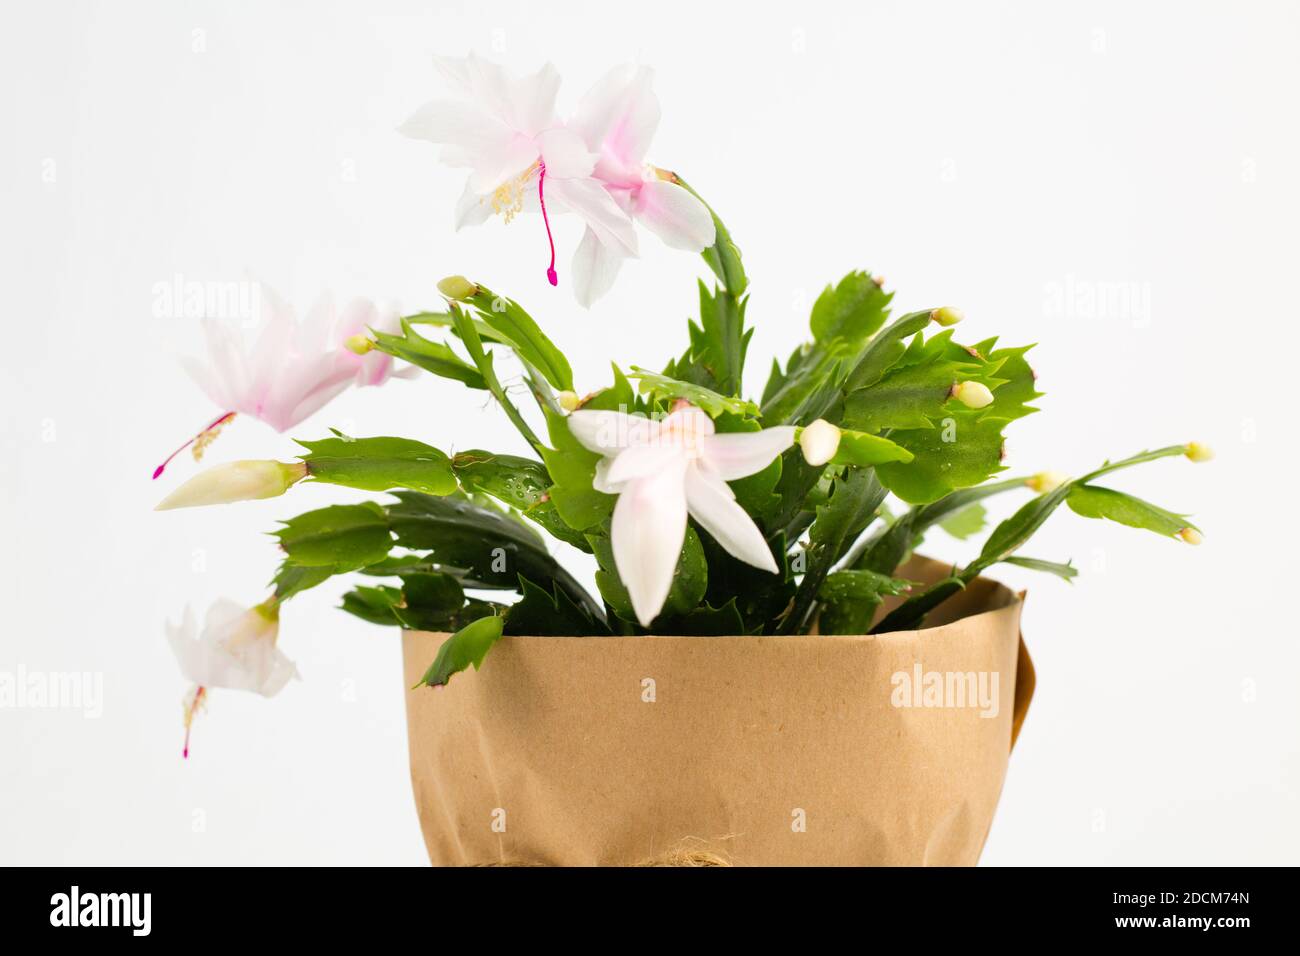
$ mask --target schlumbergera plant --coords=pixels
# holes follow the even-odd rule
[[[1052,472],[1004,478],[1004,431],[1040,397],[1025,346],[1002,347],[995,336],[957,342],[958,309],[942,306],[891,316],[892,293],[867,272],[853,272],[822,292],[811,309],[810,340],[772,368],[761,396],[745,396],[748,282],[737,247],[724,224],[681,177],[644,162],[660,112],[645,68],[617,69],[593,89],[566,123],[554,118],[555,78],[550,68],[521,81],[474,57],[439,62],[457,96],[422,107],[405,129],[444,145],[443,161],[471,170],[456,216],[459,225],[536,209],[552,252],[547,277],[558,283],[547,212],[576,212],[588,226],[574,263],[578,298],[586,305],[607,288],[622,258],[635,252],[634,220],[644,223],[671,245],[700,252],[713,276],[699,283],[699,315],[688,323],[685,348],[659,371],[614,365],[608,386],[581,395],[563,350],[518,302],[459,275],[437,283],[445,305],[347,333],[328,361],[310,353],[332,395],[352,378],[374,385],[390,376],[392,358],[492,397],[532,451],[528,456],[480,450],[445,453],[455,436],[304,438],[294,461],[235,462],[210,468],[170,494],[160,509],[272,497],[305,480],[388,494],[384,500],[319,508],[288,519],[275,534],[284,553],[268,598],[248,612],[226,602],[213,609],[200,636],[189,622],[171,633],[184,671],[197,685],[187,704],[186,725],[212,685],[275,694],[296,671],[276,646],[280,608],[287,600],[337,575],[361,575],[342,601],[343,610],[375,624],[450,633],[421,682],[434,688],[483,659],[500,636],[865,634],[920,628],[929,613],[994,564],[1009,563],[1071,579],[1073,567],[1021,553],[1031,536],[1059,507],[1197,544],[1202,533],[1185,517],[1111,487],[1103,480],[1122,469],[1168,457],[1210,458],[1204,445],[1178,444],[1104,463],[1074,479]],[[1032,497],[990,531],[977,557],[929,587],[898,576],[904,561],[935,525],[965,539],[984,530],[986,497],[1019,491]],[[547,536],[595,556],[597,593],[591,593],[550,554]],[[503,359],[523,369],[528,408],[500,377]],[[296,355],[284,330],[279,373],[289,376]],[[217,400],[259,414],[257,395]],[[357,371],[356,362],[382,357],[383,365]],[[315,395],[309,380],[292,394]]]

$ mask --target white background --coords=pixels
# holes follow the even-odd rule
[[[261,279],[305,308],[319,293],[397,297],[409,311],[436,305],[435,280],[462,271],[520,299],[571,356],[582,388],[605,385],[609,360],[655,367],[682,349],[701,264],[643,234],[643,255],[590,313],[544,282],[545,243],[536,218],[453,234],[448,221],[461,178],[393,129],[436,89],[429,54],[479,51],[524,72],[550,59],[563,74],[562,110],[609,66],[635,58],[655,67],[664,116],[650,159],[688,175],[732,227],[752,276],[750,388],[805,335],[808,306],[824,284],[857,267],[885,274],[900,311],[952,302],[966,310],[963,338],[1034,342],[1044,410],[1011,429],[1010,467],[1081,472],[1108,457],[1195,438],[1216,446],[1218,461],[1198,467],[1177,458],[1122,475],[1114,484],[1195,517],[1207,534],[1201,549],[1067,513],[1056,515],[1027,551],[1081,566],[1075,586],[1004,567],[996,576],[1030,590],[1024,624],[1040,683],[983,860],[989,864],[1296,863],[1300,858],[1297,655],[1294,597],[1297,199],[1300,13],[1289,3],[915,4],[534,3],[7,3],[0,20],[0,271],[5,275],[0,365],[0,670],[102,672],[104,712],[0,709],[0,863],[424,863],[409,786],[397,636],[335,611],[340,585],[305,594],[285,609],[281,643],[305,676],[273,701],[218,691],[196,725],[192,759],[180,760],[182,682],[163,637],[163,620],[222,596],[259,601],[277,558],[268,532],[279,518],[350,496],[323,486],[232,508],[153,514],[153,503],[195,467],[185,458],[159,483],[148,480],[156,461],[216,412],[174,362],[200,345],[196,321],[153,315],[157,282]],[[479,394],[427,376],[345,396],[292,433],[401,434],[452,448],[520,449],[517,437]],[[292,454],[289,437],[242,419],[214,444],[207,461]],[[1138,290],[1138,298],[1100,309],[1086,297],[1105,288]],[[561,279],[578,236],[575,222],[560,223]],[[930,552],[960,558],[971,549],[937,535]]]

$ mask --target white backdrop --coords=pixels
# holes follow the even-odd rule
[[[8,4],[0,16],[0,257],[5,283],[0,389],[0,671],[102,673],[102,715],[29,707],[0,709],[0,863],[423,863],[407,775],[398,637],[334,610],[341,585],[306,594],[285,608],[281,643],[305,677],[273,701],[220,691],[196,724],[192,759],[180,760],[182,680],[163,638],[163,620],[222,596],[256,602],[275,564],[274,521],[350,495],[324,486],[231,508],[153,514],[156,499],[195,467],[185,458],[158,484],[148,474],[162,456],[215,412],[173,360],[201,345],[195,320],[154,316],[156,283],[261,279],[304,308],[319,293],[397,297],[408,310],[436,305],[435,280],[462,271],[520,299],[570,354],[582,387],[605,384],[609,360],[655,366],[682,349],[701,264],[643,234],[642,255],[590,313],[547,285],[535,219],[452,234],[448,220],[461,180],[393,128],[436,90],[429,54],[479,51],[523,72],[551,60],[563,74],[562,109],[612,64],[637,59],[655,67],[664,118],[650,159],[683,172],[718,208],[744,250],[752,285],[751,387],[805,335],[808,307],[822,285],[856,267],[885,274],[900,311],[950,302],[966,309],[965,337],[1033,341],[1045,411],[1014,426],[1008,463],[1019,472],[1051,467],[1076,474],[1108,457],[1195,438],[1217,447],[1212,466],[1172,460],[1126,474],[1114,484],[1194,516],[1207,536],[1200,549],[1062,512],[1039,534],[1031,553],[1080,565],[1075,586],[1004,567],[996,576],[1030,590],[1024,625],[1040,681],[983,860],[989,864],[1297,863],[1300,853],[1296,623],[1283,610],[1294,589],[1292,509],[1300,145],[1295,119],[1300,13],[1289,3],[700,4],[516,3],[227,3],[181,2]],[[348,394],[292,434],[400,434],[447,446],[519,450],[517,437],[479,394],[427,377]],[[242,419],[214,444],[209,462],[290,454],[289,438]],[[936,537],[929,550],[962,557],[971,549]],[[571,251],[577,224],[561,221],[557,240]]]

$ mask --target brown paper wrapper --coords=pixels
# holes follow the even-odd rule
[[[1023,595],[981,578],[936,610],[925,630],[869,636],[716,637],[506,637],[493,647],[479,671],[460,674],[445,687],[406,692],[413,789],[430,860],[436,865],[633,865],[655,861],[687,846],[738,865],[972,865],[978,861],[999,797],[1010,752],[1033,693],[1033,669],[1018,632]],[[407,631],[403,637],[406,687],[419,681],[446,635]],[[950,567],[917,556],[899,574],[929,583],[950,574]],[[956,681],[972,691],[983,673],[986,693],[957,706]],[[949,693],[924,696],[937,673]]]

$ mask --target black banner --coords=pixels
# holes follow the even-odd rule
[[[1290,925],[1280,911],[1294,881],[1291,871],[1267,869],[1186,869],[746,870],[682,873],[669,868],[574,870],[523,867],[446,870],[242,869],[7,869],[0,910],[6,940],[75,935],[81,944],[152,939],[189,944],[370,940],[401,934],[481,933],[495,944],[509,931],[576,938],[621,918],[638,937],[692,928],[724,930],[730,940],[749,938],[774,922],[811,931],[849,929],[864,943],[898,933],[915,934],[918,946],[956,937],[984,943],[1028,925],[1049,931],[1048,939],[1126,938],[1179,945],[1195,938],[1230,946],[1254,929],[1283,930]]]

